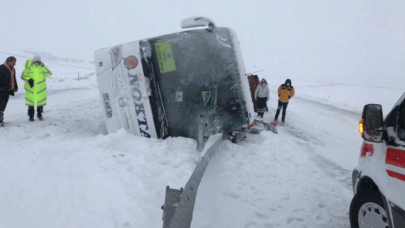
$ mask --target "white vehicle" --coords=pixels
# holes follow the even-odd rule
[[[360,155],[359,163],[352,176],[354,195],[350,208],[350,220],[352,228],[369,228],[373,227],[378,228],[405,228],[405,93],[395,105],[383,122],[382,105],[370,104],[365,106],[363,112],[362,119],[359,125],[359,130],[364,140]]]
[[[102,49],[95,52],[95,61],[98,83],[108,132],[115,132],[122,128],[136,135],[153,138],[165,138],[169,136],[180,136],[194,138],[198,138],[198,127],[199,120],[203,119],[205,136],[220,133],[226,133],[245,128],[253,122],[253,106],[250,96],[250,92],[238,39],[236,34],[232,29],[216,27],[213,21],[204,17],[192,17],[182,21],[182,27],[187,28],[199,26],[208,26],[207,28],[191,30],[141,40]]]

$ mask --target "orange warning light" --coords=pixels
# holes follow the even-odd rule
[[[359,126],[359,132],[362,136],[364,133],[364,119],[362,119],[361,121],[360,119]]]

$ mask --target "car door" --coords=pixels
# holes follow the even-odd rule
[[[394,227],[405,227],[405,151],[405,101],[402,97],[400,100],[391,112],[387,117],[385,122],[386,126],[387,140],[385,165],[387,178],[386,186],[388,190],[387,198],[391,209],[391,213],[393,220]]]

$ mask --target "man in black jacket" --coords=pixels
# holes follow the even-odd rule
[[[1,65],[0,66],[0,126],[3,126],[4,112],[8,102],[9,98],[10,95],[14,96],[14,93],[18,91],[18,87],[15,75],[16,75],[14,67],[16,63],[16,58],[11,56],[7,58],[5,63]]]

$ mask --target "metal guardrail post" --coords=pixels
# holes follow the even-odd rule
[[[197,150],[201,152],[204,148],[204,138],[205,122],[204,114],[201,114],[198,119],[198,131],[197,146]]]

